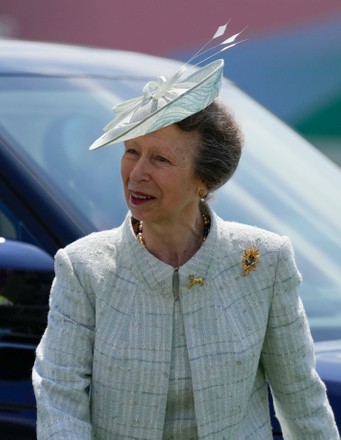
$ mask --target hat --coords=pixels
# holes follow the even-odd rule
[[[218,28],[212,39],[169,79],[161,76],[155,81],[148,82],[143,89],[143,95],[116,105],[112,109],[117,115],[104,129],[104,134],[100,137],[90,146],[90,150],[138,137],[180,121],[202,110],[212,103],[219,93],[223,71],[224,61],[219,59],[196,70],[192,74],[187,73],[189,64],[193,60],[219,46],[224,47],[195,65],[201,64],[213,56],[237,44],[235,41],[240,32],[225,40],[212,48],[206,49],[210,42],[224,34],[227,26],[223,25]],[[189,66],[193,69],[196,66]]]

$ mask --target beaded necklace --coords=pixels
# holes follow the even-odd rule
[[[211,221],[210,216],[207,215],[202,213],[203,223],[204,224],[203,229],[203,236],[202,241],[203,243],[206,239],[210,230]],[[145,247],[145,243],[143,235],[143,221],[139,221],[137,229],[137,233],[136,236],[138,241]]]

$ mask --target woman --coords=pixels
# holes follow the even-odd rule
[[[92,149],[125,140],[121,171],[125,197],[130,211],[120,228],[92,234],[59,251],[56,256],[56,277],[52,288],[48,327],[38,348],[33,376],[38,408],[38,439],[149,439],[220,439],[239,440],[272,438],[268,406],[268,383],[271,388],[277,412],[286,439],[339,439],[324,387],[314,368],[313,345],[304,311],[298,296],[300,279],[288,239],[257,228],[221,220],[206,203],[207,197],[229,179],[237,167],[241,152],[242,136],[234,119],[216,99],[224,64],[219,59],[181,81],[182,70],[168,81],[163,78],[146,86],[144,96],[114,108],[120,115],[106,127],[106,133],[94,143]]]

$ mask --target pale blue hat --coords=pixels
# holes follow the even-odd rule
[[[117,105],[112,109],[117,115],[104,129],[104,134],[91,145],[90,150],[138,137],[180,121],[202,110],[212,103],[219,94],[223,72],[224,62],[221,58],[187,75],[188,64],[183,66],[168,80],[161,75],[156,81],[149,81],[143,88],[143,95]],[[212,49],[205,49],[213,39],[220,37],[224,34],[227,25],[219,27],[214,36],[189,62]],[[223,46],[218,52],[208,57],[204,61],[222,51],[234,46],[238,33],[220,43],[214,47]]]

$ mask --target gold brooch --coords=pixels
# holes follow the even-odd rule
[[[204,283],[204,278],[202,277],[195,278],[194,275],[190,275],[189,277],[190,281],[189,288],[193,287],[194,285],[199,284],[203,285]]]
[[[256,248],[251,248],[244,251],[243,260],[242,258],[243,271],[242,276],[246,276],[252,271],[256,270],[257,265],[260,260],[260,254],[258,249]]]

